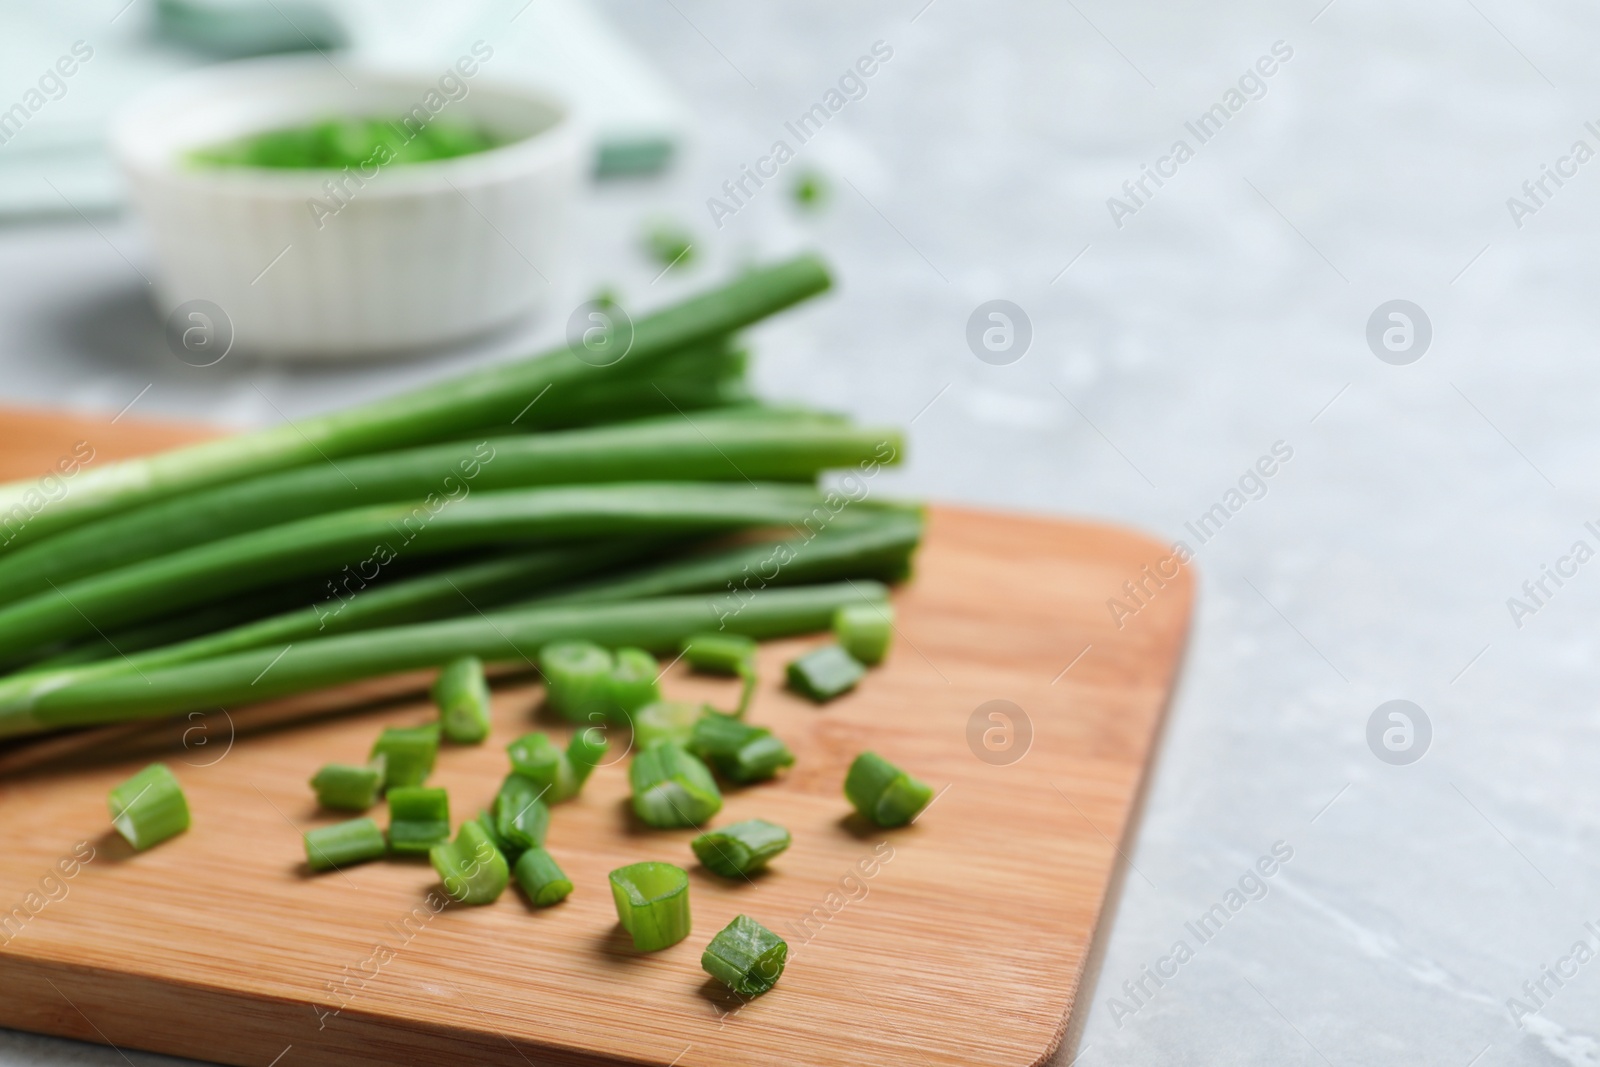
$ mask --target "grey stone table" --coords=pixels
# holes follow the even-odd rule
[[[815,244],[839,264],[839,295],[757,336],[764,388],[911,425],[912,458],[894,488],[944,499],[1119,520],[1190,544],[1201,579],[1197,626],[1079,1042],[1058,1064],[1584,1065],[1600,1063],[1600,964],[1588,965],[1600,920],[1600,714],[1596,636],[1600,446],[1596,239],[1600,231],[1596,47],[1600,10],[1574,0],[1396,5],[1370,0],[1244,0],[1188,5],[900,0],[870,4],[612,2],[606,7],[681,87],[700,119],[700,138],[668,181],[603,188],[588,207],[581,257],[555,284],[563,308],[603,281],[643,304],[749,255]],[[136,224],[106,220],[0,232],[0,394],[7,403],[59,403],[112,416],[121,409],[256,425],[378,393],[559,335],[559,316],[459,353],[397,365],[317,371],[235,363],[194,371],[166,355],[138,273],[152,268]],[[1027,354],[1006,366],[978,360],[965,339],[970,315],[992,298],[1015,302],[1032,325]],[[696,229],[701,266],[655,283],[634,242],[656,214]],[[881,40],[893,53],[804,145],[785,130]],[[122,1063],[116,1051],[5,1033],[0,1064]],[[707,201],[785,138],[797,152],[777,179],[713,222]],[[808,167],[829,175],[835,196],[822,213],[801,216],[780,186]],[[1381,718],[1369,744],[1369,720],[1389,700],[1411,701],[1406,719]],[[1393,299],[1416,304],[1406,319],[1369,318]],[[1251,873],[1276,848],[1272,877]]]

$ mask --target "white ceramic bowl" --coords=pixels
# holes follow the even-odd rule
[[[213,303],[227,316],[234,347],[271,356],[304,357],[367,354],[439,344],[490,330],[538,308],[563,258],[566,225],[587,158],[587,142],[569,108],[547,92],[492,82],[484,70],[452,80],[450,100],[436,75],[334,67],[318,55],[243,61],[207,68],[166,83],[127,106],[113,122],[112,145],[151,234],[158,263],[157,296],[163,315],[196,299]],[[444,99],[433,120],[475,124],[515,140],[498,148],[442,161],[379,166],[373,178],[345,178],[340,198],[329,194],[334,172],[196,166],[184,160],[189,151],[260,131],[293,126],[332,116],[398,117]]]

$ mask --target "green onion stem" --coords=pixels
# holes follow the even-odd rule
[[[281,581],[326,572],[360,559],[359,568],[377,571],[402,555],[413,558],[513,541],[704,533],[799,521],[821,499],[813,489],[791,486],[703,483],[620,483],[598,486],[562,487],[474,494],[454,502],[380,505],[327,514],[227,538],[68,583],[0,608],[0,656],[56,641],[73,639]]]
[[[723,613],[718,599],[701,596],[663,597],[640,601],[523,608],[439,622],[378,629],[296,643],[284,649],[263,648],[172,667],[56,685],[25,685],[0,695],[0,738],[63,727],[128,721],[263,700],[393,673],[439,666],[460,655],[476,655],[488,662],[526,662],[526,652],[557,640],[587,639],[609,646],[633,645],[655,651],[675,649],[685,637],[722,621],[728,629],[761,639],[826,629],[838,607],[848,603],[885,600],[887,589],[873,581],[766,589],[733,613]]]
[[[524,420],[535,426],[560,412],[567,389],[590,382],[646,379],[663,357],[679,348],[725,335],[828,288],[828,271],[816,257],[804,256],[747,272],[723,286],[637,320],[627,357],[611,367],[590,366],[565,346],[531,359],[478,370],[395,397],[251,433],[80,471],[68,495],[32,517],[11,542],[13,548],[75,525],[184,492],[258,474],[460,436],[484,425],[509,424],[525,411]],[[0,485],[0,515],[22,507],[36,487],[31,480]],[[535,404],[546,388],[553,393]]]
[[[280,472],[177,497],[94,522],[0,556],[0,602],[12,601],[68,582],[203,543],[331,512],[400,501],[455,500],[467,494],[563,484],[655,481],[812,481],[820,471],[871,461],[881,452],[898,457],[902,446],[897,432],[794,419],[763,422],[713,413],[563,432],[480,439],[359,457]]]
[[[575,548],[540,549],[505,558],[446,567],[415,577],[366,588],[360,586],[313,598],[311,606],[168,645],[79,666],[46,671],[35,669],[0,680],[0,705],[6,692],[37,686],[50,688],[76,682],[186,663],[266,646],[278,649],[300,640],[461,615],[500,606],[530,590],[639,556],[645,549],[644,541],[627,540]],[[121,649],[123,636],[120,632],[112,640]]]

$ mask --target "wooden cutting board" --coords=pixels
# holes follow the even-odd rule
[[[335,820],[317,810],[305,781],[323,761],[362,759],[380,726],[422,723],[432,715],[412,676],[335,694],[0,752],[0,824],[6,827],[0,891],[0,1025],[240,1065],[435,1063],[725,1065],[1032,1065],[1046,1059],[1061,1041],[1137,798],[1184,645],[1193,589],[1184,572],[1118,628],[1106,603],[1168,551],[1147,538],[1109,527],[936,507],[914,579],[896,593],[899,633],[889,658],[850,696],[820,709],[779,689],[783,663],[819,639],[774,642],[762,648],[762,685],[751,715],[789,741],[799,761],[784,781],[730,792],[718,824],[759,815],[788,826],[795,845],[753,883],[723,881],[694,865],[687,832],[643,831],[628,820],[625,763],[599,769],[580,799],[555,809],[548,846],[577,886],[565,904],[534,913],[514,889],[490,907],[429,907],[437,879],[426,862],[379,862],[319,876],[304,870],[300,831]],[[0,478],[39,474],[84,440],[99,463],[203,436],[197,429],[0,412]],[[662,953],[637,954],[616,923],[606,872],[648,858],[690,868],[694,934]],[[516,678],[496,688],[494,736],[484,747],[444,749],[432,784],[447,786],[457,821],[487,804],[507,768],[503,745],[532,728],[566,731],[539,718],[540,687]],[[108,830],[106,790],[154,757],[167,760],[185,786],[194,817],[190,832],[136,855]],[[699,956],[710,936],[743,911],[789,940],[790,964],[772,993],[742,1005],[700,971]],[[941,791],[914,826],[883,832],[852,820],[840,786],[851,758],[870,747]],[[670,696],[732,698],[731,687],[670,669],[663,683]],[[989,714],[1011,701],[1010,724]]]

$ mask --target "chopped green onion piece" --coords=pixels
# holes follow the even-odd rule
[[[387,845],[384,833],[373,819],[365,817],[307,831],[303,836],[308,867],[315,872],[334,869],[379,858],[387,852]]]
[[[165,764],[153,763],[111,790],[108,796],[108,805],[114,828],[136,851],[143,851],[188,829],[190,825],[190,812],[180,784]]]
[[[861,814],[879,826],[889,828],[907,825],[933,798],[933,789],[872,752],[863,752],[853,762],[848,772],[844,787],[845,795]]]
[[[621,648],[616,651],[611,676],[611,704],[608,712],[613,719],[625,719],[644,706],[662,698],[657,678],[660,673],[659,662],[649,653],[639,648]]]
[[[541,731],[518,738],[507,749],[514,773],[533,783],[542,793],[542,801],[552,804],[566,800],[576,795],[581,784],[565,754]]]
[[[440,876],[447,893],[461,903],[476,905],[491,903],[503,892],[509,882],[510,869],[506,859],[497,849],[481,824],[475,820],[463,823],[454,841],[435,845],[429,851],[430,861]]]
[[[576,786],[579,790],[608,750],[608,742],[602,727],[592,726],[577,731],[569,743],[565,756]]]
[[[546,700],[551,708],[571,721],[587,724],[592,721],[591,714],[609,718],[611,711],[612,670],[615,662],[609,651],[589,641],[565,641],[548,644],[540,651],[539,666],[546,682]]]
[[[758,818],[733,824],[721,829],[703,834],[691,841],[691,847],[702,864],[717,874],[730,878],[748,875],[765,867],[768,861],[789,847],[791,840],[789,832],[780,826]]]
[[[727,633],[703,633],[690,636],[683,644],[683,658],[692,670],[730,676],[743,675],[749,663],[755,659],[758,646],[754,640],[742,635]]]
[[[865,668],[848,654],[840,645],[832,644],[812,651],[788,664],[787,677],[789,687],[816,702],[825,702],[853,689],[865,674]]]
[[[783,972],[787,955],[787,944],[779,936],[742,913],[715,936],[703,952],[701,963],[704,970],[740,996],[757,996],[771,989]]]
[[[573,886],[549,852],[542,848],[529,848],[517,861],[514,868],[515,878],[535,907],[547,907],[563,900],[573,891]]]
[[[734,715],[742,717],[747,709],[754,692],[757,680],[756,657],[758,646],[754,640],[742,635],[727,633],[703,633],[690,636],[683,645],[683,657],[692,669],[701,672],[741,677],[743,683],[740,700]]]
[[[440,712],[440,723],[445,737],[454,743],[479,744],[488,736],[490,729],[490,696],[482,661],[475,656],[464,656],[450,662],[442,670],[431,690],[432,697]]]
[[[490,840],[501,854],[507,857],[508,863],[514,863],[515,857],[520,854],[521,850],[515,848],[504,838],[500,835],[496,818],[491,810],[481,810],[476,820],[483,829]]]
[[[833,629],[841,645],[850,656],[864,665],[877,665],[882,661],[888,650],[893,634],[893,607],[888,604],[862,604],[849,605],[839,608],[834,615]]]
[[[391,850],[398,853],[423,853],[449,837],[450,822],[447,790],[440,788],[416,787],[396,787],[388,792],[390,819],[388,835]]]
[[[696,722],[708,712],[707,705],[687,702],[662,700],[651,703],[638,710],[633,717],[634,743],[637,750],[643,750],[664,742],[687,744]]]
[[[377,802],[385,775],[386,758],[380,755],[365,766],[338,764],[326,764],[309,780],[321,807],[337,810],[366,811]]]
[[[492,809],[497,837],[505,842],[509,849],[506,853],[508,859],[514,859],[526,849],[542,845],[547,834],[550,818],[549,809],[540,797],[546,790],[522,776],[514,773],[507,776],[494,800]]]
[[[661,862],[640,862],[611,871],[609,879],[619,920],[631,936],[636,949],[649,952],[666,948],[683,940],[691,931],[688,875],[681,867]]]
[[[636,753],[630,767],[633,809],[643,822],[655,828],[674,828],[698,826],[716,814],[722,807],[722,797],[707,767],[680,745],[666,742]]]
[[[385,728],[375,743],[369,758],[374,759],[380,756],[385,758],[384,788],[420,786],[432,772],[439,745],[440,729],[437,723],[409,728]]]
[[[794,764],[794,756],[782,741],[768,729],[749,725],[735,718],[711,713],[695,723],[688,745],[689,751],[712,767],[722,778],[742,784],[773,778],[779,770]]]

